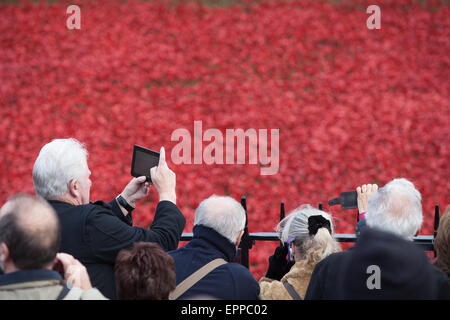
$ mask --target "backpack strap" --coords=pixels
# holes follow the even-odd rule
[[[62,289],[58,296],[57,296],[56,300],[63,300],[69,292],[70,290],[67,285],[63,282],[62,283]]]
[[[72,287],[68,293],[64,298],[63,300],[81,300],[81,296],[83,295],[84,290],[81,289],[77,287]]]
[[[199,269],[184,280],[176,286],[175,290],[171,292],[169,296],[169,300],[175,300],[179,298],[183,294],[208,274],[219,266],[227,263],[223,258],[219,258],[210,262]]]
[[[66,283],[62,282],[62,285],[63,287],[56,300],[80,300],[81,296],[82,296],[83,290],[77,287],[75,287],[69,288]]]
[[[283,284],[285,288],[288,292],[291,297],[294,299],[292,300],[302,300],[302,299],[293,286],[287,281],[286,280]]]

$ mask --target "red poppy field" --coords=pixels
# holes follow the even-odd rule
[[[366,25],[368,2],[330,1],[166,1],[81,1],[81,30],[68,30],[66,26],[68,2],[0,2],[0,197],[2,203],[16,192],[33,192],[32,167],[41,147],[55,138],[75,137],[87,145],[92,183],[91,200],[112,200],[129,182],[133,144],[155,149],[166,147],[168,165],[177,174],[177,203],[188,220],[185,232],[192,232],[194,211],[200,201],[214,193],[248,198],[249,232],[272,232],[279,218],[279,201],[285,201],[287,212],[304,203],[317,205],[321,200],[334,217],[336,233],[353,233],[356,213],[328,207],[327,200],[365,183],[377,183],[381,186],[396,177],[404,177],[412,181],[422,194],[425,219],[420,234],[433,234],[433,207],[437,202],[443,209],[449,202],[449,160],[450,154],[449,7],[442,1],[378,1],[381,11],[381,29],[369,30]],[[259,164],[173,164],[171,152],[177,142],[171,140],[171,133],[182,127],[193,133],[194,121],[202,121],[203,129],[215,128],[224,133],[226,129],[279,129],[279,171],[273,175],[261,175]],[[251,270],[257,279],[264,274],[269,256],[277,243],[257,243],[250,252]],[[149,226],[156,206],[157,194],[153,189],[149,197],[140,203],[134,214],[135,225]]]

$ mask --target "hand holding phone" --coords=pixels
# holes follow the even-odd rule
[[[360,187],[357,187],[356,191],[357,195],[357,204],[358,210],[361,214],[362,213],[367,211],[367,207],[370,197],[378,191],[378,185],[376,184],[369,184],[365,185],[365,184]]]
[[[291,268],[295,262],[294,260],[287,260],[286,257],[287,255],[292,255],[292,250],[289,254],[290,249],[288,244],[283,244],[276,248],[274,254],[269,257],[269,266],[266,275],[267,278],[273,279],[279,281]]]
[[[62,269],[62,276],[65,281],[68,285],[80,288],[84,290],[87,290],[92,288],[91,282],[85,266],[72,256],[66,253],[58,253],[56,257],[55,263],[54,270],[58,269],[57,271],[61,273]]]
[[[62,278],[64,278],[64,267],[61,261],[57,258],[55,258],[54,265],[52,270],[53,270],[59,273]]]

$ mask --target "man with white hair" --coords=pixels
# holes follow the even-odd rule
[[[391,181],[372,195],[368,200],[367,209],[365,216],[366,222],[368,227],[376,228],[393,233],[408,239],[412,239],[418,232],[423,221],[421,200],[421,195],[411,182],[403,178],[399,178]]]
[[[175,263],[177,287],[170,297],[172,299],[186,299],[198,297],[205,297],[232,300],[257,300],[259,293],[259,284],[248,269],[238,263],[233,263],[245,226],[245,212],[243,208],[237,201],[230,197],[213,195],[202,201],[196,210],[195,215],[193,234],[193,239],[185,246],[169,253],[174,259]]]
[[[411,182],[403,178],[398,178],[391,181],[378,191],[378,186],[375,184],[367,184],[357,188],[358,209],[360,220],[356,226],[357,234],[367,225],[370,227],[390,232],[407,239],[411,239],[416,235],[420,228],[423,221],[421,199],[421,195]]]
[[[146,181],[145,177],[133,178],[118,197],[111,202],[107,203],[101,201],[90,203],[91,174],[87,162],[87,151],[83,145],[75,139],[70,139],[57,139],[45,145],[41,150],[35,162],[33,170],[33,182],[36,194],[48,200],[57,213],[61,223],[62,232],[61,251],[72,255],[86,266],[93,286],[97,288],[108,298],[115,298],[114,264],[118,252],[122,249],[131,247],[136,242],[156,242],[166,251],[177,248],[185,223],[185,219],[176,205],[176,195],[175,191],[176,179],[175,174],[168,167],[165,161],[165,150],[161,148],[159,165],[151,169],[152,182],[159,194],[159,201],[153,222],[150,229],[133,227],[131,213],[135,209],[136,203],[148,195],[150,185]]]
[[[344,252],[332,254],[317,264],[312,275],[305,299],[450,299],[450,280],[444,273],[431,264],[422,249],[415,245],[411,240],[419,230],[423,220],[421,204],[421,196],[419,192],[410,181],[401,178],[393,180],[377,191],[376,185],[365,185],[357,188],[359,211],[365,215],[366,227],[362,229],[354,247]]]

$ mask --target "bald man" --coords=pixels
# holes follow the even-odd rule
[[[33,300],[40,299],[52,300],[57,299],[105,299],[97,289],[92,289],[86,270],[76,259],[66,254],[59,254],[58,258],[62,265],[65,279],[57,272],[52,270],[56,259],[61,240],[61,229],[58,217],[53,209],[44,199],[24,194],[19,194],[12,197],[0,210],[0,265],[5,274],[0,276],[0,299],[29,299]],[[69,277],[73,278],[68,286],[66,281]],[[80,288],[72,287],[77,284]]]

